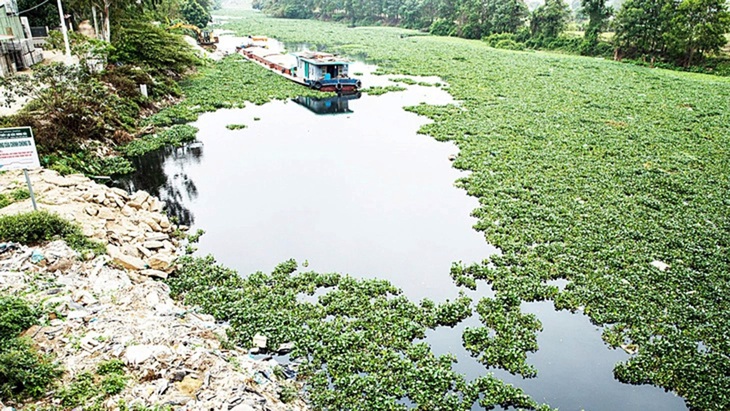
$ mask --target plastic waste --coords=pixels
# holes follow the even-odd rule
[[[30,257],[31,262],[34,263],[38,263],[44,259],[45,259],[44,255],[39,251],[41,250],[34,250]]]

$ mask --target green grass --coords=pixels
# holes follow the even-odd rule
[[[615,368],[616,377],[625,382],[654,384],[676,391],[696,409],[721,409],[730,408],[730,337],[730,322],[726,321],[730,298],[730,179],[727,171],[730,163],[730,82],[723,78],[649,69],[609,61],[547,53],[528,53],[489,49],[479,41],[427,36],[407,36],[407,29],[351,27],[314,21],[269,19],[244,12],[245,19],[231,21],[226,27],[245,33],[266,34],[284,41],[326,45],[329,50],[365,56],[384,73],[443,77],[460,106],[433,107],[423,105],[410,109],[435,120],[421,130],[439,140],[456,142],[461,151],[455,167],[473,172],[458,183],[481,202],[475,213],[486,240],[502,250],[501,256],[493,258],[491,269],[467,269],[489,279],[501,304],[511,310],[520,300],[553,299],[559,308],[574,310],[582,306],[595,323],[605,325],[604,339],[613,346],[630,342],[639,345],[639,353]],[[544,285],[545,281],[560,278],[571,280],[564,292]],[[656,259],[671,265],[665,273],[649,264]]]
[[[15,202],[24,200],[29,198],[30,194],[28,190],[23,188],[18,188],[8,193],[4,193],[0,194],[0,208],[3,208]]]

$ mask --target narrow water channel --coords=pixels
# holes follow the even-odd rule
[[[197,143],[185,148],[161,150],[138,160],[139,172],[124,183],[130,189],[144,189],[160,196],[181,222],[206,231],[199,244],[199,255],[213,254],[219,262],[244,274],[270,270],[278,263],[293,257],[314,271],[347,273],[359,277],[377,277],[391,281],[413,299],[429,298],[439,301],[459,295],[448,274],[452,261],[477,262],[496,252],[472,226],[476,222],[469,214],[479,203],[452,184],[463,174],[451,167],[449,155],[458,153],[456,147],[416,133],[427,120],[401,108],[420,103],[445,104],[453,101],[441,88],[414,85],[401,92],[343,100],[302,99],[203,114],[194,125],[200,129]],[[624,385],[613,379],[612,365],[628,356],[604,346],[599,331],[584,315],[554,311],[551,302],[523,304],[524,311],[537,314],[544,328],[537,339],[541,349],[528,358],[538,369],[538,377],[526,380],[499,370],[488,370],[522,388],[536,400],[564,410],[686,410],[682,399],[657,387]],[[437,354],[452,352],[458,356],[457,370],[472,378],[488,372],[460,346],[463,327],[479,325],[474,317],[455,328],[431,330],[427,339]],[[389,83],[387,79],[367,75],[367,67],[352,70],[366,72],[365,85]],[[226,130],[227,124],[246,124],[246,129]],[[491,291],[482,283],[474,299]]]

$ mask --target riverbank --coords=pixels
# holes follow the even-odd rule
[[[100,185],[80,175],[63,177],[52,170],[35,170],[31,174],[39,209],[56,213],[80,225],[85,235],[106,245],[108,255],[79,254],[60,239],[37,247],[4,242],[0,259],[0,294],[18,296],[42,308],[44,320],[22,333],[43,353],[52,355],[65,372],[56,388],[47,392],[40,400],[15,402],[4,399],[0,407],[72,408],[76,406],[90,407],[95,404],[108,410],[124,407],[182,407],[187,410],[232,409],[239,411],[260,410],[305,410],[307,405],[298,397],[299,383],[291,379],[297,374],[294,370],[271,359],[254,359],[247,351],[228,342],[227,326],[191,306],[183,305],[170,298],[170,288],[161,280],[176,271],[175,261],[182,253],[184,227],[175,226],[164,214],[162,202],[142,192],[129,195],[121,190]],[[97,374],[100,365],[115,360],[123,362],[124,385],[112,395],[104,395],[90,388],[82,390],[84,379]],[[22,172],[7,172],[0,175],[0,193],[10,192],[23,185]],[[0,216],[32,210],[30,200],[22,200],[0,210]]]

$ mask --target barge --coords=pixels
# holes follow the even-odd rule
[[[316,90],[343,93],[356,93],[362,85],[360,80],[349,77],[349,66],[350,62],[335,55],[327,53],[308,51],[293,53],[283,53],[277,50],[278,47],[271,47],[274,43],[266,37],[249,37],[248,41],[236,49],[247,59],[256,63],[292,81]]]

